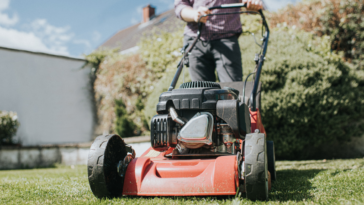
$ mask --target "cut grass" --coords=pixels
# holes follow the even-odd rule
[[[292,161],[285,161],[277,162],[277,176],[278,180],[274,183],[267,202],[252,202],[243,197],[237,198],[233,197],[125,197],[117,199],[110,199],[100,200],[94,197],[89,187],[86,166],[77,166],[73,168],[64,166],[60,166],[56,168],[7,171],[0,171],[0,204],[251,204],[255,203],[260,204],[290,204],[294,203],[305,204],[364,204],[364,159],[353,159],[351,160]]]

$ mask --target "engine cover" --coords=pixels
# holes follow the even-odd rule
[[[212,137],[214,122],[214,120],[213,115],[207,112],[199,112],[190,120],[187,123],[181,130],[178,135],[178,139],[186,148],[193,149],[199,148],[205,145],[211,145],[212,143]]]
[[[168,152],[165,157],[179,156],[186,157],[193,156],[219,156],[229,154],[236,154],[240,149],[241,139],[244,139],[246,133],[250,133],[250,113],[248,107],[242,99],[247,99],[248,94],[250,96],[249,81],[246,86],[247,90],[243,92],[244,82],[235,82],[218,84],[214,82],[191,82],[184,83],[177,89],[165,92],[160,95],[156,110],[158,115],[154,116],[151,123],[151,140],[153,149],[164,151],[174,148],[172,153]],[[245,92],[246,96],[238,95]]]
[[[168,112],[168,105],[172,103],[176,110],[216,110],[216,105],[219,100],[234,100],[238,99],[238,95],[230,89],[205,88],[197,88],[183,89],[179,88],[181,89],[176,89],[162,93],[159,98],[159,101],[157,105],[157,113],[162,114]]]

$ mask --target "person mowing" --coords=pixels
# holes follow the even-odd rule
[[[216,81],[215,68],[220,82],[225,82],[242,81],[242,62],[240,48],[238,42],[238,38],[242,32],[242,30],[239,13],[230,15],[219,15],[201,18],[201,22],[206,24],[202,28],[200,40],[197,43],[189,55],[189,72],[192,81]],[[198,21],[201,16],[214,12],[219,12],[219,10],[209,11],[208,7],[218,6],[222,4],[245,3],[248,10],[257,11],[263,8],[262,0],[180,0],[175,0],[174,4],[175,8],[175,13],[178,18],[188,23],[184,30],[184,45],[191,44],[197,35],[198,25]],[[240,10],[238,9],[224,9],[224,12],[235,12]]]

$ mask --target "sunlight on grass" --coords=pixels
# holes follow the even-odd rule
[[[90,190],[88,182],[86,166],[77,166],[73,167],[65,166],[59,166],[56,168],[6,171],[0,171],[0,204],[254,204],[244,197],[237,198],[233,197],[124,197],[119,199],[105,200],[99,200],[95,198]],[[364,204],[364,159],[352,159],[350,160],[332,160],[310,161],[283,161],[277,162],[277,175],[278,181],[274,182],[272,189],[269,195],[270,200],[267,202],[254,202],[257,204],[290,204],[294,203],[305,204]]]

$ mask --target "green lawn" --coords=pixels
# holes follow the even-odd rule
[[[254,203],[243,197],[239,198],[231,197],[124,197],[119,199],[107,200],[99,200],[94,197],[90,190],[87,179],[86,166],[77,166],[73,168],[61,166],[56,168],[24,170],[6,171],[0,171],[0,204],[250,204]],[[257,202],[257,204],[277,204],[281,203],[286,204],[298,203],[303,204],[364,204],[364,159],[353,159],[349,160],[293,161],[285,161],[277,162],[277,175],[278,181],[274,182],[272,190],[269,195],[270,200],[267,202]]]

